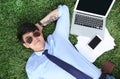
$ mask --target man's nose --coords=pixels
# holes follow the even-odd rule
[[[39,37],[33,37],[33,41],[38,41],[39,39]]]

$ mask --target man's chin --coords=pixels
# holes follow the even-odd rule
[[[42,44],[42,45],[38,43],[37,45],[36,43],[36,47],[34,51],[39,52],[43,51],[45,48],[45,44]],[[39,47],[38,48],[38,46],[39,46]]]
[[[45,47],[41,47],[43,48],[39,48],[38,50],[34,50],[34,51],[39,52],[44,51]]]

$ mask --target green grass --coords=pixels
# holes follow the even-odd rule
[[[27,21],[35,23],[36,22],[40,19],[44,17],[46,15],[52,10],[56,8],[59,4],[67,4],[70,9],[70,14],[72,18],[72,13],[76,0],[36,0],[0,0],[0,79],[27,79],[27,76],[25,72],[25,65],[28,58],[32,53],[32,50],[26,49],[22,46],[22,44],[18,42],[16,35],[18,25],[23,22]],[[120,61],[119,63],[120,55],[120,20],[119,22],[120,16],[120,9],[119,4],[120,6],[120,1],[118,0],[116,0],[116,1],[108,17],[107,22],[107,26],[110,33],[114,38],[115,40],[116,45],[114,49],[107,52],[98,58],[94,64],[99,67],[101,67],[102,63],[106,60],[109,60],[116,64],[114,71],[113,72],[113,75],[117,78],[115,79],[120,79],[120,74],[119,76],[120,68]],[[44,29],[45,33],[44,32],[45,38],[46,38],[49,33],[53,33],[51,32],[55,29],[54,28],[55,23],[50,24],[52,25],[48,25],[48,27]],[[77,41],[76,40],[76,36],[71,35],[70,38],[70,39],[74,45]]]

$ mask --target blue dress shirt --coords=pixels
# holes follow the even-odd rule
[[[58,9],[59,11],[59,18],[57,22],[55,30],[52,34],[48,36],[45,46],[45,49],[48,49],[48,53],[49,53],[55,56],[72,65],[80,70],[86,74],[90,76],[94,79],[99,79],[100,75],[101,75],[101,71],[84,57],[81,53],[76,50],[74,46],[70,43],[69,38],[69,30],[70,26],[69,15],[69,10],[67,6],[65,5],[59,5]],[[70,74],[65,71],[55,64],[48,59],[42,54],[43,50],[42,52],[34,52],[30,57],[27,62],[26,67],[26,71],[29,78],[30,79],[77,79],[74,77]]]

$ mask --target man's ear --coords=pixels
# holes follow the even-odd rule
[[[29,48],[29,45],[25,43],[23,43],[23,47],[24,46],[27,48]]]

